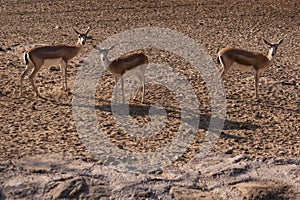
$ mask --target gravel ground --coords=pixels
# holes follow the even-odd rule
[[[274,159],[298,159],[300,154],[300,107],[299,88],[300,76],[299,59],[300,6],[298,1],[263,0],[259,2],[255,1],[200,1],[107,1],[103,2],[74,0],[68,2],[56,0],[50,2],[35,0],[28,1],[7,0],[1,1],[0,44],[0,161],[6,162],[13,159],[50,153],[63,153],[77,159],[88,161],[96,160],[83,143],[77,132],[72,112],[72,95],[60,94],[60,72],[58,67],[42,68],[35,79],[36,84],[45,99],[36,99],[28,80],[24,81],[24,96],[19,98],[19,77],[24,68],[22,54],[26,48],[36,44],[73,44],[77,40],[71,28],[75,27],[83,32],[88,26],[92,27],[91,36],[79,55],[70,62],[68,68],[68,83],[71,93],[74,92],[74,84],[77,74],[96,45],[118,33],[136,28],[149,27],[166,28],[180,32],[198,42],[212,59],[215,65],[220,66],[217,62],[217,51],[224,47],[237,47],[267,53],[268,50],[261,38],[276,42],[283,38],[284,42],[279,48],[274,62],[261,76],[259,89],[260,99],[255,101],[254,78],[251,73],[231,71],[224,78],[224,85],[226,93],[226,117],[223,132],[210,152],[237,155],[245,155],[253,161],[266,161]],[[151,105],[159,105],[166,110],[167,115],[162,130],[148,138],[134,137],[118,129],[111,108],[111,98],[115,82],[110,72],[104,72],[100,78],[95,97],[95,109],[100,128],[108,139],[119,148],[134,152],[142,152],[153,151],[168,144],[177,135],[181,118],[179,101],[174,92],[166,87],[147,81],[147,75],[152,74],[146,72],[146,86],[145,105],[131,99],[130,103],[130,113],[132,120],[142,127],[148,125],[153,119],[148,115]],[[171,66],[176,72],[182,74],[190,83],[198,99],[200,120],[195,138],[183,155],[173,162],[172,166],[182,166],[201,151],[201,145],[207,132],[208,124],[212,114],[210,100],[210,93],[203,78],[190,63],[178,55],[161,49],[141,49],[149,58],[150,62]]]

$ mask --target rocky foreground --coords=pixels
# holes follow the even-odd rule
[[[273,199],[300,199],[300,160],[284,159],[280,159],[264,161],[250,161],[247,156],[218,155],[210,155],[203,159],[195,158],[188,164],[181,168],[175,168],[171,167],[148,174],[136,174],[121,172],[106,166],[96,163],[73,159],[60,154],[50,154],[23,158],[0,163],[0,174],[1,192],[0,199],[60,199],[64,198],[71,199]]]

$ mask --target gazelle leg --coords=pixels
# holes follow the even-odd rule
[[[133,98],[135,100],[139,92],[140,86],[140,84],[135,91]]]
[[[134,96],[134,99],[136,99],[137,94],[138,96],[139,89],[142,85],[142,98],[141,102],[143,103],[144,102],[145,90],[145,76],[146,64],[145,64],[141,66],[140,65],[139,72],[140,73],[136,73],[137,78],[139,79],[140,83],[139,87],[138,87]]]
[[[143,89],[142,87],[143,91],[141,92],[143,92],[142,94],[142,98],[141,102],[144,103],[145,89],[145,75],[146,65],[142,67],[144,68],[141,70],[143,70],[142,73],[142,85]]]
[[[61,91],[65,90],[64,89],[64,83],[63,79],[64,75],[64,68],[62,64],[63,63],[60,63],[61,77]]]
[[[143,91],[142,90],[143,94],[142,92],[142,98],[141,102],[143,103],[144,102],[145,90],[145,78],[143,77],[142,87]]]
[[[67,92],[67,63],[63,60],[62,59],[60,64],[61,68],[61,74],[62,78],[61,76],[62,86],[62,90],[66,92]]]
[[[255,94],[257,100],[258,98],[258,94],[259,80],[259,72],[258,71],[254,69],[255,84]]]
[[[218,78],[223,77],[223,74],[225,70],[224,66],[225,67],[223,63],[222,59],[219,55],[218,60],[221,65],[221,66],[218,70],[218,74],[219,74]]]
[[[118,79],[118,78],[115,77],[115,89],[114,94],[115,98],[114,102],[116,103],[117,102],[118,88],[118,81],[117,83]]]
[[[145,90],[145,76],[141,76],[141,80],[140,78],[142,89],[142,97],[141,102],[143,103],[144,102]]]
[[[217,74],[218,72],[218,78],[222,77],[222,75],[224,71],[224,69],[222,65],[218,70]]]
[[[22,91],[23,85],[23,80],[25,76],[25,75],[33,68],[29,66],[31,65],[26,65],[26,68],[25,69],[20,76],[20,96],[24,95],[23,94],[23,89]]]
[[[65,82],[65,91],[68,92],[67,79],[67,63],[65,63],[65,74],[64,78]]]
[[[124,84],[123,77],[121,77],[121,82],[122,92],[122,96],[123,104],[125,102],[124,91]]]
[[[221,76],[224,77],[224,76],[230,68],[233,63],[225,63],[227,64],[223,65],[224,66],[223,69]]]
[[[231,60],[227,59],[224,57],[219,57],[219,60],[222,67],[221,66],[220,75],[221,77],[225,77],[224,76],[230,68],[232,66],[233,62]]]
[[[140,83],[135,92],[133,98],[135,100],[139,92],[139,90],[141,86],[142,82],[142,78],[140,74],[138,73],[135,74],[138,79],[139,79]]]
[[[33,71],[29,76],[29,79],[35,93],[37,97],[41,97],[34,83],[34,77],[37,75],[35,74],[39,71],[37,69],[39,68],[35,67]]]

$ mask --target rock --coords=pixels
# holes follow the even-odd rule
[[[208,200],[217,199],[230,199],[234,200],[247,199],[300,199],[299,185],[300,181],[300,177],[299,160],[293,159],[281,159],[261,161],[250,160],[246,155],[235,156],[231,154],[220,154],[212,153],[205,157],[197,157],[182,167],[169,167],[165,169],[161,169],[163,173],[132,174],[134,173],[119,172],[111,167],[76,159],[59,154],[40,155],[18,159],[11,162],[4,162],[0,163],[3,169],[0,173],[0,198],[15,199],[87,199],[161,199],[204,199]]]
[[[236,189],[238,189],[241,193],[241,197],[246,200],[262,199],[266,200],[283,199],[297,199],[296,195],[292,195],[292,192],[290,187],[286,185],[272,182],[267,182],[261,181],[263,182],[252,181],[254,182],[245,182],[235,185]]]
[[[78,177],[77,178],[73,178],[73,179],[62,182],[55,187],[50,193],[50,197],[51,195],[53,199],[69,198],[67,199],[78,199],[79,196],[83,193],[88,193],[88,187],[84,178]]]
[[[219,195],[212,192],[198,190],[194,189],[190,189],[182,187],[172,187],[169,193],[172,197],[172,199],[181,200],[199,200],[197,199],[206,200],[222,200],[223,198]]]
[[[144,198],[142,199],[149,198],[152,196],[152,192],[150,191],[141,191],[143,192],[138,192],[138,193],[134,195],[134,197],[139,198]]]

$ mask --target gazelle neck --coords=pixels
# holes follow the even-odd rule
[[[75,45],[76,47],[80,49],[82,46],[80,39],[79,38]]]
[[[276,51],[277,50],[273,47],[272,46],[269,50],[267,57],[270,61],[272,61],[275,55]]]
[[[72,49],[74,57],[79,54],[80,50],[81,50],[82,46],[81,44],[77,42],[75,46],[72,46],[73,51]]]
[[[73,45],[73,49],[75,50],[73,50],[75,55],[77,55],[80,51],[82,48],[82,47],[84,44],[83,45],[80,38],[79,38],[76,43],[74,47]]]

